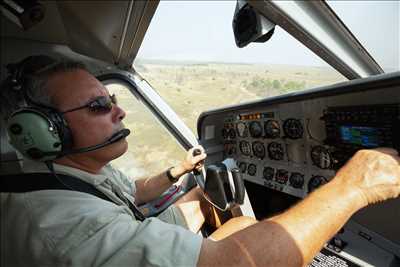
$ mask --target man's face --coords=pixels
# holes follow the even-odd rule
[[[125,112],[117,105],[113,105],[112,110],[107,113],[101,112],[97,113],[85,108],[66,113],[64,116],[72,132],[73,140],[73,148],[83,148],[103,143],[115,133],[124,128],[122,121],[125,116]],[[48,79],[47,87],[58,110],[62,112],[71,109],[82,106],[99,96],[110,96],[106,87],[93,76],[84,70],[76,70],[55,74]],[[81,155],[76,155],[79,157],[89,157],[94,160],[107,163],[123,154],[127,149],[127,143],[125,138],[115,143],[94,151],[85,153]]]

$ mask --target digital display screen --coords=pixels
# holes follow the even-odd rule
[[[379,129],[373,127],[355,126],[340,126],[340,132],[342,141],[348,143],[358,145],[365,147],[377,147],[379,146],[383,143],[379,136]]]

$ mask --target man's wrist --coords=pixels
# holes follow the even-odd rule
[[[180,177],[189,172],[181,165],[177,165],[179,166],[175,166],[168,169],[170,175],[175,179],[172,179],[178,181]],[[170,180],[172,183],[171,179]]]
[[[170,167],[170,168],[166,170],[166,175],[168,179],[171,183],[175,183],[179,180],[179,176],[174,175],[172,172],[172,171],[174,168],[175,167]]]
[[[357,210],[363,208],[369,204],[366,200],[365,196],[360,188],[358,188],[350,184],[346,183],[344,183],[342,179],[338,179],[338,177],[336,177],[327,185],[333,187],[341,192],[337,194],[342,198],[345,199],[347,203],[351,203],[353,207]]]

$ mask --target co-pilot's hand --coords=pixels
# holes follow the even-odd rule
[[[187,171],[185,172],[190,172],[194,170],[195,169],[199,171],[201,170],[201,169],[204,165],[204,160],[207,156],[203,147],[199,145],[192,148],[187,152],[185,160],[182,163],[182,167]],[[198,149],[201,153],[197,155],[193,155],[193,151],[196,149]]]
[[[364,150],[360,150],[347,162],[345,166],[340,169],[337,174],[335,180],[345,184],[345,186],[349,186],[360,192],[365,205],[371,204],[398,197],[400,194],[400,159],[397,151],[389,148],[377,148],[379,149]]]

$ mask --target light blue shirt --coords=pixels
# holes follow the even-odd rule
[[[131,211],[122,200],[117,197],[114,190],[121,190],[125,196],[133,200],[136,189],[133,181],[109,165],[103,168],[101,174],[95,175],[73,168],[55,164],[54,166],[57,173],[75,176],[93,185],[113,200],[115,203],[98,198],[92,195],[76,191],[62,190],[44,190],[25,193],[1,193],[1,266],[158,266],[196,266],[201,248],[202,237],[193,233],[181,226],[170,224],[179,222],[175,215],[177,211],[173,206],[158,218],[149,218],[142,222],[136,220]],[[23,169],[24,173],[35,172],[49,172],[44,164],[39,163],[25,162]]]

